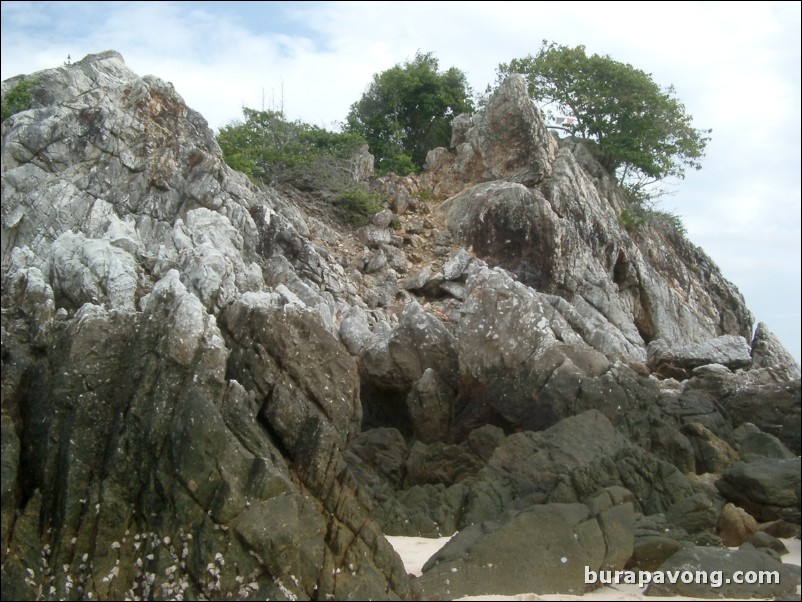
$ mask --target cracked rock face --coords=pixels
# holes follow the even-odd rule
[[[105,52],[35,76],[31,107],[2,123],[2,597],[6,599],[79,598],[393,599],[479,593],[489,579],[511,593],[561,591],[578,585],[577,561],[601,568],[661,562],[681,547],[717,544],[718,513],[731,501],[755,517],[798,522],[799,465],[788,461],[800,452],[800,368],[762,323],[752,339],[750,315],[740,295],[699,248],[652,225],[631,236],[617,221],[623,202],[613,182],[579,141],[553,138],[518,77],[504,83],[479,113],[454,120],[454,150],[434,149],[424,175],[376,177],[369,185],[387,196],[387,208],[360,230],[338,221],[326,193],[256,185],[226,166],[210,129],[167,82],[133,74],[116,52]],[[436,536],[462,532],[413,583],[382,533]],[[534,559],[549,578],[531,583],[515,550],[534,540],[546,542]],[[371,174],[369,154],[361,153],[358,173]]]
[[[403,568],[371,518],[346,470],[340,451],[359,430],[361,414],[357,365],[321,317],[332,312],[313,305],[323,297],[297,276],[291,262],[330,272],[285,220],[275,247],[288,249],[284,282],[265,283],[264,235],[276,217],[269,198],[224,164],[212,133],[201,116],[187,107],[169,83],[132,74],[117,53],[103,53],[72,65],[38,74],[34,108],[3,123],[2,257],[3,261],[3,598],[90,595],[98,599],[198,597],[394,598],[404,595],[407,585]]]

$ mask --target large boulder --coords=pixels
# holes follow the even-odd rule
[[[494,594],[513,595],[533,592],[537,594],[560,593],[580,594],[588,589],[585,579],[586,570],[621,570],[632,551],[634,513],[631,503],[617,491],[603,492],[589,504],[557,504],[535,505],[497,520],[469,526],[453,538],[424,565],[422,575],[413,585],[423,599],[446,600],[469,596]]]
[[[802,386],[800,380],[783,380],[778,378],[771,368],[754,368],[750,370],[741,370],[733,374],[728,371],[713,371],[695,376],[686,382],[683,397],[706,397],[726,413],[733,429],[747,423],[753,424],[761,431],[775,436],[796,455],[802,454]]]
[[[473,428],[489,423],[513,430],[539,430],[555,424],[562,418],[593,406],[576,406],[585,403],[580,393],[582,380],[600,376],[609,366],[609,361],[600,353],[588,346],[566,321],[542,295],[514,280],[502,270],[484,268],[469,279],[461,322],[457,333],[460,371],[462,384],[454,412],[453,433],[456,438],[465,437]]]
[[[660,574],[665,582],[650,584],[646,592],[648,596],[683,596],[696,599],[719,598],[740,599],[765,598],[777,598],[794,594],[799,583],[799,573],[763,552],[753,549],[732,550],[707,547],[688,547],[677,552],[659,567]],[[777,579],[772,579],[766,583],[757,583],[757,579],[750,579],[757,573],[776,575]],[[706,576],[704,578],[685,579],[685,574]],[[677,575],[676,582],[672,584],[667,577],[670,574]],[[737,572],[740,576],[735,578]]]
[[[762,456],[747,456],[745,459],[734,464],[722,474],[716,485],[724,497],[743,508],[759,521],[764,522],[781,519],[800,525],[800,457],[782,459],[767,458]]]
[[[753,535],[758,532],[758,525],[756,520],[744,510],[731,503],[727,503],[722,509],[717,522],[716,531],[724,544],[729,547],[737,547],[750,540]]]
[[[213,595],[218,592],[244,596],[238,576],[247,575],[254,595],[279,596],[279,582],[299,596],[309,596],[318,584],[344,595],[388,595],[374,561],[362,559],[384,541],[376,526],[356,525],[369,517],[353,491],[337,485],[344,468],[332,461],[333,445],[359,423],[355,365],[351,360],[350,380],[341,373],[338,384],[302,379],[289,356],[284,369],[264,365],[263,379],[274,379],[271,400],[258,393],[258,386],[227,379],[227,364],[232,354],[216,321],[171,270],[144,299],[142,313],[119,312],[86,303],[60,330],[53,342],[60,351],[29,364],[23,386],[9,391],[4,399],[21,407],[20,464],[30,468],[16,476],[25,487],[11,495],[22,522],[2,537],[15,552],[4,563],[4,598],[10,591],[32,599],[35,590],[20,590],[18,577],[31,570],[35,582],[64,591],[79,587],[107,600],[133,595]],[[329,527],[344,538],[363,533],[352,552],[323,542],[319,534]],[[290,326],[273,330],[274,354],[296,345]],[[327,579],[342,562],[365,566],[364,577]],[[403,571],[386,547],[387,574],[404,590]],[[47,528],[40,543],[39,529],[28,531],[21,525],[46,521],[58,516],[58,529]],[[321,501],[307,503],[292,474],[298,474]],[[13,337],[4,335],[3,348],[18,360]],[[274,409],[286,401],[298,409],[278,416]],[[318,404],[340,405],[340,409],[322,411]],[[42,545],[48,552],[44,563],[40,562]],[[339,505],[326,496],[330,488]],[[161,512],[167,503],[174,511]],[[328,398],[326,388],[338,395]]]
[[[593,497],[601,489],[614,485],[632,491],[635,509],[645,514],[665,513],[669,508],[694,493],[694,486],[677,468],[632,444],[598,411],[590,410],[573,417],[568,418],[541,432],[523,432],[508,436],[494,451],[487,464],[470,484],[461,521],[463,525],[494,519],[509,509],[550,502],[581,502]]]
[[[752,362],[749,348],[744,337],[733,335],[727,335],[698,343],[686,345],[669,346],[663,339],[657,339],[651,342],[648,347],[648,366],[653,371],[668,377],[689,377],[693,369],[702,366],[713,364],[721,365],[733,370],[750,366]]]
[[[446,213],[446,220],[449,230],[464,246],[472,248],[475,253],[493,265],[500,265],[514,272],[523,280],[539,288],[555,279],[556,264],[559,258],[559,246],[556,242],[558,230],[557,217],[550,205],[540,193],[527,188],[521,184],[507,181],[492,181],[474,186],[453,197],[438,209]]]

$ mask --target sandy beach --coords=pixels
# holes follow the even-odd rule
[[[624,601],[651,600],[657,601],[664,600],[694,600],[694,598],[679,596],[669,597],[645,596],[642,589],[635,585],[618,585],[603,587],[583,595],[551,594],[539,595],[531,593],[524,593],[511,596],[495,595],[491,594],[458,598],[462,601],[504,600],[513,601],[521,601],[544,600],[548,601],[577,600],[587,601],[606,600]],[[426,561],[451,539],[450,537],[436,538],[427,538],[388,536],[388,540],[400,556],[408,573],[419,576]],[[783,556],[783,562],[800,566],[800,539],[782,539],[790,553]],[[801,592],[798,586],[797,593]]]

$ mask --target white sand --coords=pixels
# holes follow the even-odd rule
[[[487,600],[527,601],[546,600],[550,601],[569,600],[579,600],[586,602],[601,600],[628,601],[655,601],[668,600],[681,601],[695,599],[680,596],[672,597],[665,597],[645,596],[640,588],[636,585],[607,586],[581,596],[557,594],[542,595],[530,594],[520,594],[512,596],[485,595],[460,598],[460,601],[474,600],[478,601]],[[408,573],[419,576],[423,565],[430,557],[449,541],[451,537],[445,537],[436,539],[394,536],[387,536],[388,540],[400,556]],[[790,554],[783,556],[783,562],[800,566],[800,539],[782,539]],[[797,587],[797,594],[801,590]]]
[[[420,576],[422,572],[422,567],[426,562],[430,558],[450,540],[452,536],[437,538],[424,538],[397,536],[385,536],[401,558],[407,573]]]

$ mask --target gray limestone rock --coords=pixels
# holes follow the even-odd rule
[[[760,322],[757,327],[751,344],[753,365],[754,368],[771,368],[779,378],[786,380],[799,380],[801,375],[800,366],[796,361],[764,323]]]
[[[456,147],[461,154],[469,156],[475,162],[469,171],[475,173],[484,181],[502,179],[530,186],[537,184],[549,175],[557,146],[556,142],[547,129],[541,114],[530,100],[525,81],[522,76],[512,76],[506,79],[490,99],[485,110],[468,117],[461,117],[454,127],[451,146]],[[468,144],[470,150],[460,146]]]
[[[340,452],[362,426],[357,364],[336,337],[337,291],[345,290],[345,277],[325,252],[303,236],[314,230],[296,215],[297,228],[274,211],[278,192],[258,189],[225,165],[213,134],[202,117],[187,107],[172,86],[153,77],[138,78],[113,51],[35,75],[34,107],[3,123],[2,226],[3,306],[3,548],[3,598],[36,598],[25,579],[43,588],[89,598],[276,597],[399,598],[409,587],[403,567],[373,520]]]
[[[452,281],[457,280],[463,277],[471,260],[470,253],[461,248],[453,254],[449,258],[445,263],[443,269],[443,277],[448,281]]]
[[[732,370],[749,367],[752,362],[750,351],[745,339],[741,336],[728,335],[695,344],[678,346],[671,346],[661,339],[653,340],[648,347],[648,365],[651,370],[668,376],[679,374],[689,375],[694,368],[712,364],[724,366]]]
[[[406,305],[400,315],[398,325],[388,336],[380,338],[365,348],[360,357],[362,367],[371,381],[380,389],[407,391],[421,378],[426,370],[431,368],[453,388],[456,384],[455,380],[457,369],[456,341],[453,336],[436,316],[426,312],[419,304],[413,302]]]

